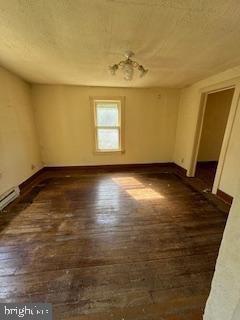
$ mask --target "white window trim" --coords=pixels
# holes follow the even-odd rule
[[[124,116],[125,98],[123,97],[90,97],[91,106],[93,115],[93,125],[94,147],[94,153],[101,154],[110,154],[123,153],[125,152],[124,147]],[[96,119],[96,106],[98,102],[112,103],[112,102],[117,103],[119,111],[119,121],[118,126],[115,126],[111,128],[118,128],[119,132],[120,130],[119,137],[120,142],[119,140],[120,149],[112,150],[106,150],[98,149],[97,130],[99,126],[97,126]],[[104,128],[104,126],[100,126],[102,128]],[[106,126],[106,128],[110,128],[110,127]]]

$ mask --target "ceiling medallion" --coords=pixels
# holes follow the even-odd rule
[[[124,79],[129,81],[133,79],[134,71],[134,69],[137,69],[139,72],[139,76],[142,77],[149,71],[146,69],[141,65],[135,61],[134,61],[130,58],[134,56],[134,53],[131,51],[127,51],[124,55],[126,59],[122,61],[121,61],[117,64],[115,64],[109,67],[110,71],[112,75],[115,75],[117,70],[120,68],[122,70],[124,77]]]

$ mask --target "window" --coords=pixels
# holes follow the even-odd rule
[[[121,100],[94,100],[94,111],[95,127],[95,131],[96,151],[101,152],[113,152],[122,151],[121,125],[122,118],[121,111]]]

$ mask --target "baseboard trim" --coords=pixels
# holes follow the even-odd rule
[[[103,165],[76,166],[48,166],[42,168],[31,176],[26,180],[19,185],[19,187],[21,194],[25,192],[31,186],[35,184],[39,179],[44,178],[45,174],[50,173],[57,173],[57,172],[61,173],[77,172],[75,173],[82,172],[80,173],[89,172],[100,172],[98,173],[110,172],[125,171],[137,169],[167,167],[175,167],[175,164],[171,162],[164,163],[145,163],[125,164]]]
[[[123,164],[102,165],[98,165],[78,166],[50,166],[44,167],[44,172],[53,172],[80,171],[101,171],[105,172],[107,171],[111,172],[114,171],[129,170],[142,168],[165,167],[173,167],[176,165],[175,164],[171,162],[167,162],[165,163],[143,163]]]
[[[36,182],[37,180],[42,178],[45,174],[50,173],[62,173],[77,172],[75,173],[82,172],[80,173],[95,172],[103,173],[110,172],[115,172],[128,171],[136,169],[165,168],[163,167],[169,168],[169,167],[177,169],[178,173],[183,176],[186,176],[187,170],[183,168],[172,162],[168,162],[164,163],[141,163],[123,164],[101,165],[76,166],[47,166],[42,168],[22,183],[19,186],[21,194],[22,193]]]
[[[29,188],[30,185],[34,184],[37,179],[44,173],[45,169],[44,167],[42,168],[36,172],[31,176],[19,185],[20,193],[21,193],[28,188]]]
[[[219,162],[216,160],[206,161],[200,160],[196,162],[199,163],[210,164],[214,164]]]
[[[96,173],[118,172],[131,170],[138,169],[147,169],[162,168],[166,167],[166,169],[171,168],[175,169],[174,171],[180,176],[187,178],[186,173],[187,175],[187,170],[172,162],[168,162],[164,163],[145,163],[125,164],[103,165],[78,166],[52,166],[42,168],[31,176],[19,185],[20,193],[23,194],[27,193],[33,186],[43,180],[47,177],[52,175],[64,173],[91,173],[98,172]],[[231,206],[233,199],[233,197],[218,189],[216,196],[222,201],[226,203]]]
[[[173,168],[174,166],[177,170],[179,175],[180,174],[182,176],[186,176],[187,174],[187,169],[184,168],[175,163],[171,163],[173,164]]]
[[[230,205],[232,205],[233,199],[233,197],[231,196],[219,189],[217,189],[217,196],[223,201]]]

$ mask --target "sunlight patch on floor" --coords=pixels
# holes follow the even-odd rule
[[[142,188],[140,189],[132,189],[126,190],[128,194],[132,196],[134,199],[139,200],[145,200],[160,199],[165,198],[157,192],[150,188]]]
[[[116,177],[111,179],[120,186],[132,197],[136,200],[148,200],[163,199],[164,197],[163,195],[151,188],[146,186],[137,179],[133,177],[127,177]]]
[[[131,177],[115,177],[117,178],[112,178],[112,180],[123,188],[127,188],[125,189],[132,188],[141,188],[145,186],[139,181],[135,178]]]

